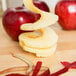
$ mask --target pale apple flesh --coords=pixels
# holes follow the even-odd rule
[[[21,30],[30,30],[28,31],[32,30],[36,30],[42,28],[47,27],[53,24],[58,20],[58,16],[51,13],[43,12],[41,14],[41,18],[37,21],[34,23],[30,23],[24,24],[21,26]]]
[[[28,51],[28,52],[35,53],[38,57],[46,57],[52,55],[56,49],[56,46],[57,46],[57,40],[58,40],[58,37],[57,34],[50,27],[47,27],[46,29],[44,28],[44,29],[41,29],[37,31],[31,32],[31,33],[24,33],[19,36],[19,43],[20,45],[24,50]],[[40,31],[38,32],[38,31]],[[39,32],[41,32],[39,33]]]
[[[54,45],[48,48],[41,48],[43,49],[37,48],[31,48],[24,45],[24,47],[22,43],[20,43],[20,45],[23,49],[24,50],[28,52],[36,54],[37,57],[47,57],[53,55],[56,49],[57,45],[57,44]]]
[[[37,13],[41,15],[40,19],[34,23],[30,23],[21,25],[21,30],[32,30],[30,31],[34,30],[36,31],[29,33],[31,32],[27,33],[22,33],[19,37],[19,43],[22,48],[26,51],[33,53],[34,53],[39,57],[46,57],[51,55],[55,52],[57,44],[58,37],[56,33],[55,34],[54,30],[47,26],[49,26],[53,24],[58,20],[58,16],[53,14],[54,13],[49,12],[51,13],[45,12],[41,10],[34,6],[36,5],[33,4],[33,0],[30,0],[26,1],[28,0],[23,0],[24,4],[27,8],[33,12]]]
[[[27,8],[33,12],[37,13],[41,15],[41,18],[39,20],[32,24],[33,23],[24,24],[21,26],[21,30],[36,30],[41,28],[48,27],[48,26],[53,24],[58,20],[58,16],[52,13],[45,12],[39,9],[33,4],[33,0],[28,1],[30,0],[26,1],[28,0],[23,0],[24,4]]]
[[[31,32],[21,34],[19,37],[20,42],[21,42],[26,46],[33,48],[40,48],[40,49],[44,48],[48,48],[56,43],[57,43],[58,37],[56,33],[49,27],[42,29],[29,33]]]

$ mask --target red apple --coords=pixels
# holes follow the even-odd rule
[[[40,15],[38,14],[34,14],[36,13],[31,12],[24,7],[18,7],[16,8],[11,8],[7,9],[3,15],[3,21],[2,19],[3,25],[4,27],[9,36],[14,40],[18,40],[18,37],[23,31],[20,30],[20,26],[25,23],[32,23],[36,21],[40,18]],[[45,2],[37,0],[35,0],[35,5],[39,8],[45,11],[49,12],[49,9]]]
[[[55,8],[55,12],[59,17],[59,22],[63,29],[68,30],[75,30],[76,28],[76,0],[62,0],[58,2]]]
[[[31,23],[35,22],[35,18],[34,13],[33,13],[22,7],[18,8],[11,8],[6,10],[3,16],[3,24],[4,28],[10,37],[14,40],[18,40],[18,37],[20,33],[22,33],[21,29],[20,31],[20,26],[25,23]]]
[[[39,0],[34,0],[34,5],[40,9],[44,11],[49,12],[51,10],[47,7],[49,6],[43,1]]]

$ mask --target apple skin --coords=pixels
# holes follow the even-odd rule
[[[40,9],[47,12],[50,12],[50,9],[49,9],[47,4],[43,1],[39,0],[34,0],[34,5]]]
[[[31,23],[35,22],[35,15],[34,17],[35,14],[22,7],[18,7],[20,8],[15,9],[17,8],[11,8],[7,9],[7,12],[6,10],[3,16],[3,19],[2,20],[4,28],[10,37],[14,40],[18,40],[19,33],[20,35],[23,31],[20,30],[20,26],[25,23]]]
[[[25,31],[21,31],[20,28],[21,25],[27,23],[33,23],[39,19],[40,18],[40,14],[36,14],[28,10],[24,7],[18,7],[16,8],[9,8],[4,12],[2,21],[4,28],[7,33],[13,40],[18,41],[18,36],[23,32]],[[49,12],[50,11],[48,6],[47,6],[45,2],[41,1],[38,3],[39,0],[35,0],[35,2],[36,6],[45,11]],[[26,32],[28,32],[27,30]]]
[[[59,1],[56,5],[55,10],[55,15],[56,13],[59,17],[59,21],[58,21],[63,29],[68,30],[76,30],[76,0],[63,0]]]

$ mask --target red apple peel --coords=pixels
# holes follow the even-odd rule
[[[37,62],[37,64],[36,65],[32,76],[37,76],[37,75],[40,70],[42,63],[43,62]]]
[[[61,62],[61,64],[65,67],[68,65],[72,64],[68,62]],[[76,69],[76,62],[74,62],[74,65],[70,66],[71,69]]]

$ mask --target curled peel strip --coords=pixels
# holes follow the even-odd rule
[[[53,24],[58,20],[58,16],[53,14],[50,12],[51,13],[45,12],[41,10],[34,6],[36,5],[33,4],[33,0],[23,0],[24,4],[27,8],[33,12],[41,14],[41,18],[37,21],[34,23],[30,23],[24,24],[21,26],[21,30],[32,30],[30,31],[34,30],[36,31],[29,33],[31,32],[27,33],[24,33],[19,36],[19,43],[22,48],[27,51],[32,53],[36,53],[37,56],[46,57],[54,53],[54,52],[56,48],[58,37],[56,33],[49,27],[48,26]]]
[[[10,68],[0,71],[0,76],[5,76],[12,73],[15,74],[20,74],[18,73],[23,74],[28,74],[26,72],[28,68],[28,66],[20,66],[18,67],[14,67]],[[40,71],[41,73],[39,74],[41,74],[49,68],[42,66],[44,67],[41,67]],[[30,74],[29,72],[29,76],[32,76],[32,73],[33,71],[35,67],[34,65],[32,69],[33,69],[31,72]]]

